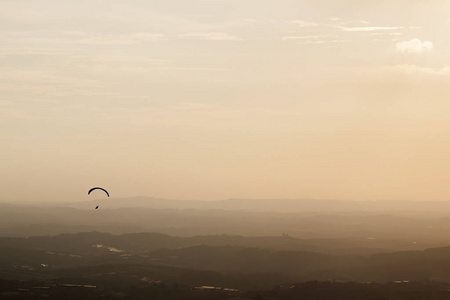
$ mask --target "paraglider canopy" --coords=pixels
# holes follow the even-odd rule
[[[104,189],[100,187],[93,187],[95,188],[91,188],[88,192],[88,195],[93,191],[98,189],[104,191],[107,195],[109,198],[109,194],[108,191],[107,191]]]

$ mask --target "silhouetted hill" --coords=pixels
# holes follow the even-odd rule
[[[132,281],[151,276],[152,280],[162,280],[175,282],[190,272],[199,272],[199,278],[203,278],[202,272],[217,272],[217,277],[228,283],[233,282],[230,278],[239,274],[254,286],[256,282],[251,279],[263,275],[273,284],[280,283],[277,278],[282,278],[286,281],[331,280],[374,282],[432,280],[450,281],[450,247],[431,249],[420,251],[407,251],[369,255],[332,255],[307,251],[282,250],[268,247],[245,247],[237,245],[208,246],[200,243],[207,241],[209,237],[179,238],[158,234],[137,234],[115,235],[96,233],[85,233],[81,234],[68,234],[52,237],[4,238],[0,239],[0,256],[1,276],[12,278],[32,278],[37,275],[52,278],[69,277],[73,275],[84,278],[99,277],[114,280],[124,276]],[[237,242],[246,238],[238,237]]]
[[[57,251],[67,253],[82,253],[84,254],[94,252],[93,247],[98,244],[135,253],[165,248],[170,249],[184,248],[201,245],[208,246],[233,246],[255,248],[261,248],[277,250],[306,251],[311,252],[333,254],[351,253],[368,254],[382,252],[382,250],[375,248],[371,248],[372,241],[365,239],[299,239],[285,235],[281,236],[254,237],[250,237],[227,235],[215,235],[184,237],[178,237],[157,233],[136,233],[117,235],[95,232],[86,232],[88,233],[66,234],[62,234],[54,236],[37,236],[25,238],[17,237],[6,237],[0,238],[0,244],[4,247],[9,247],[50,251]]]

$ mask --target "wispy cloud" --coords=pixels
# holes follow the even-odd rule
[[[31,30],[27,31],[11,31],[6,35],[8,44],[13,45],[19,45],[23,46],[28,45],[34,48],[38,45],[42,47],[47,46],[52,49],[54,49],[66,45],[81,44],[96,45],[111,45],[138,44],[148,42],[154,42],[168,39],[165,34],[152,32],[130,32],[120,34],[116,33],[94,32],[90,31],[70,30],[41,31],[35,32]]]
[[[33,54],[38,55],[51,55],[51,56],[67,54],[68,51],[64,51],[59,49],[49,48],[27,47],[11,46],[9,47],[4,47],[0,48],[0,57],[14,56],[23,55],[29,55]]]
[[[132,65],[136,64],[150,66],[148,65],[153,65],[157,66],[168,63],[168,61],[164,59],[153,58],[148,56],[136,55],[131,56],[127,55],[115,55],[106,54],[102,55],[74,55],[70,56],[70,61],[76,64],[109,64],[107,65],[116,64],[123,64]]]
[[[191,39],[207,40],[220,41],[238,41],[242,40],[241,38],[222,32],[195,32],[193,33],[188,33],[183,35],[183,37]]]
[[[343,43],[347,41],[343,40],[304,40],[306,41],[302,41],[301,44],[305,44],[305,45],[309,44],[313,45],[330,44]]]
[[[365,26],[363,27],[340,27],[343,31],[352,32],[371,32],[376,31],[395,30],[402,29],[402,27],[385,27],[369,26]]]
[[[384,67],[384,69],[395,72],[408,73],[418,73],[422,74],[439,76],[450,75],[450,67],[446,66],[446,67],[439,68],[423,67],[416,65],[408,64],[404,64],[402,65],[397,65]]]
[[[123,44],[135,44],[147,42],[151,42],[160,41],[166,38],[165,34],[142,32],[135,33],[131,33],[126,35],[120,35],[90,34],[79,36],[78,43],[90,44],[106,45]]]
[[[400,36],[404,34],[400,32],[399,32],[373,32],[369,34],[372,36]]]
[[[158,70],[177,71],[214,71],[212,72],[219,71],[225,71],[229,70],[225,68],[221,68],[203,67],[160,67],[162,68],[157,68],[154,70]]]
[[[300,27],[309,27],[318,26],[318,24],[316,23],[311,22],[302,20],[290,20],[289,23],[294,24]]]
[[[412,27],[392,26],[363,26],[359,27],[336,27],[344,31],[349,32],[371,32],[382,31],[403,30],[412,30],[421,29],[421,27]]]
[[[300,36],[285,36],[281,38],[283,42],[284,41],[296,42],[297,44],[308,45],[334,44],[346,42],[345,40],[339,39],[339,37],[335,35],[302,35]]]
[[[282,37],[282,40],[285,41],[290,41],[307,40],[312,40],[323,39],[331,36],[325,35],[306,35],[304,36],[286,36]]]
[[[433,47],[433,43],[429,41],[422,41],[416,38],[411,40],[407,41],[396,43],[396,48],[397,52],[401,53],[420,54],[431,51]]]

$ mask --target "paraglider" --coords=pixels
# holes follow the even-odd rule
[[[104,189],[100,187],[93,187],[95,188],[91,188],[88,192],[88,195],[93,191],[97,189],[104,191],[107,195],[109,198],[109,194],[108,191],[107,191]]]
[[[88,196],[92,191],[99,189],[97,190],[101,190],[103,191],[107,194],[108,198],[110,196],[107,190],[104,189],[100,187],[93,187],[95,188],[91,188],[88,192]],[[99,207],[100,206],[96,206],[95,209],[98,209]]]

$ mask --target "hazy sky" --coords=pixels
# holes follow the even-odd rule
[[[267,198],[289,198],[450,200],[450,0],[422,0],[206,0],[98,1],[0,0],[0,198],[4,201],[86,201],[89,187],[104,186],[115,198],[140,195],[182,199]]]

